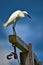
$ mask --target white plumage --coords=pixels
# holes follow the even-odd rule
[[[29,16],[27,17],[32,18],[28,15],[30,14],[25,11],[18,10],[13,13],[12,14],[9,18],[8,20],[4,25],[4,27],[7,27],[11,24],[15,23],[20,19],[26,17],[24,16]]]

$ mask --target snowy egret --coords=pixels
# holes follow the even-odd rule
[[[17,21],[20,19],[26,17],[24,16],[29,16],[27,17],[31,18],[29,15],[29,13],[25,11],[18,10],[13,13],[12,14],[9,18],[8,20],[4,25],[4,27],[8,27],[10,24],[14,24],[15,27]]]
[[[18,20],[25,17],[25,16],[29,16],[27,17],[31,18],[29,15],[29,13],[25,11],[18,10],[13,13],[12,14],[9,18],[7,22],[4,24],[4,27],[8,27],[9,25],[13,24],[13,32],[16,36],[15,26]],[[16,46],[12,45],[14,46],[14,51],[13,55],[14,53],[14,58],[17,59],[18,57],[16,53]],[[7,59],[11,59],[12,58],[8,58],[12,56],[12,54],[11,54],[7,56]],[[16,38],[16,37],[15,36],[15,38]]]

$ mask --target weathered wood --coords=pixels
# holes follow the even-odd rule
[[[18,36],[14,35],[9,35],[9,42],[14,45],[16,45],[16,47],[17,47],[23,52],[20,53],[20,57],[21,65],[42,65],[42,62],[39,62],[37,56],[36,56],[34,52],[33,54],[32,45],[32,44],[27,45],[23,40],[20,40],[22,39]]]
[[[19,36],[13,35],[9,35],[9,42],[12,44],[16,45],[20,50],[24,52],[28,52],[29,50],[28,45],[22,40],[21,39]]]
[[[29,44],[29,52],[27,53],[20,52],[22,53],[20,53],[20,57],[21,65],[34,65],[34,60],[33,53],[32,46],[33,45]]]

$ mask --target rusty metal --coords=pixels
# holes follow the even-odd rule
[[[9,60],[12,59],[12,54],[8,54],[10,55],[7,55],[7,59]]]
[[[18,57],[17,53],[14,53],[14,59],[18,59]]]
[[[18,59],[18,56],[16,52],[16,45],[12,45],[14,48],[14,52],[11,52],[8,56],[7,54],[7,58],[8,60],[12,59],[12,56],[14,56],[14,59]],[[15,23],[13,26],[13,34],[17,35],[16,34],[16,32],[14,26],[15,28]]]
[[[12,56],[14,56],[14,59],[18,59],[18,56],[16,52],[16,46],[12,46],[14,47],[14,52],[11,52],[8,56],[7,54],[7,59],[10,60],[12,59]]]

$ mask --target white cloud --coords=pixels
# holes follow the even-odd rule
[[[9,51],[7,50],[1,50],[0,53],[0,65],[13,65],[11,64],[15,65],[19,65],[18,64],[17,60],[13,59],[11,60],[7,60],[6,56],[8,55]]]
[[[11,59],[13,60],[7,60],[7,58],[6,58],[8,54],[11,54],[9,53],[13,51],[13,47],[9,45],[10,44],[6,42],[8,41],[2,40],[0,42],[0,65],[18,65],[18,61],[13,58]],[[17,53],[19,57],[19,50],[17,50]]]

